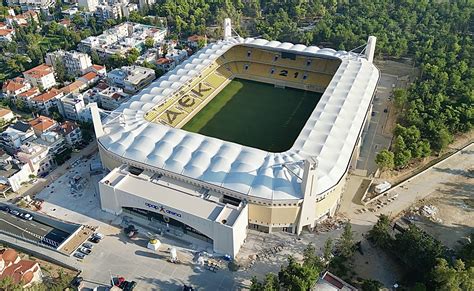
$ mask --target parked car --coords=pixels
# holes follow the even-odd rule
[[[85,254],[79,252],[75,252],[73,256],[80,259],[84,259],[85,258]]]
[[[32,219],[33,221],[33,216],[31,214],[27,213],[20,213],[19,216],[20,217],[25,220],[31,221]]]
[[[136,288],[137,283],[134,281],[125,281],[121,283],[118,287],[122,289],[124,291],[130,291],[134,290],[135,286]]]
[[[99,243],[100,241],[100,239],[94,237],[90,237],[89,240],[90,242],[95,243]]]
[[[71,284],[70,282],[71,287],[76,287],[76,288],[80,287],[80,286],[83,281],[83,277],[75,277],[71,282]]]
[[[83,247],[81,247],[77,250],[80,252],[86,255],[89,255],[91,253],[91,249]]]
[[[85,242],[87,243],[83,243],[82,246],[86,248],[91,249],[93,248],[93,244],[89,243]]]
[[[16,210],[12,209],[9,209],[9,213],[15,216],[19,216],[20,214],[20,212]]]
[[[388,109],[386,107],[384,110],[384,113],[387,113],[388,111]]]
[[[104,235],[100,233],[93,233],[92,237],[95,238],[99,238],[97,239],[102,240],[104,237]]]

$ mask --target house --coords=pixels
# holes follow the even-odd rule
[[[23,74],[26,80],[30,82],[32,85],[42,89],[42,90],[46,90],[56,85],[56,81],[53,66],[42,64],[38,66],[24,72]]]
[[[0,134],[0,144],[8,153],[13,154],[20,148],[24,141],[34,136],[34,132],[30,124],[22,121],[18,121],[11,125],[5,130]]]
[[[66,142],[69,147],[72,147],[82,141],[82,133],[80,128],[77,124],[77,123],[69,121],[64,121],[66,122],[61,123],[57,130],[57,132],[61,134],[64,138]]]
[[[2,87],[2,91],[4,95],[8,98],[14,98],[19,94],[25,92],[31,88],[31,84],[21,77],[17,77],[12,79],[11,79],[4,82]]]
[[[43,134],[50,131],[54,130],[58,125],[58,123],[54,120],[48,117],[41,115],[29,122],[36,136],[39,137]]]
[[[69,94],[65,95],[59,99],[58,108],[59,111],[62,116],[66,119],[73,120],[75,121],[79,119],[79,116],[81,111],[85,106],[83,95],[79,93],[80,94],[72,93],[74,94]]]
[[[188,37],[187,39],[187,43],[189,46],[190,47],[194,49],[199,48],[199,46],[200,42],[204,43],[205,46],[207,43],[207,37],[205,36],[198,35],[194,34],[194,35]]]
[[[120,88],[111,86],[105,89],[98,93],[97,94],[100,103],[102,108],[106,110],[114,110],[120,106],[121,104],[129,99],[129,95],[123,92],[124,91]]]
[[[81,79],[77,79],[77,80],[62,88],[59,90],[64,94],[66,94],[77,93],[86,88],[87,88],[87,84],[82,80]]]
[[[106,75],[107,71],[105,66],[97,65],[93,65],[85,70],[87,71],[85,72],[94,72],[98,75],[103,77],[104,76]]]
[[[12,41],[15,35],[15,31],[14,29],[10,29],[6,28],[4,29],[0,29],[0,41],[4,42],[8,42]]]
[[[16,97],[17,100],[21,100],[25,102],[29,105],[31,101],[32,98],[41,94],[40,90],[36,87],[32,87],[26,91],[17,95]]]
[[[340,278],[336,276],[328,271],[326,271],[320,278],[312,289],[314,291],[357,291],[357,288],[354,287],[344,281]]]
[[[92,102],[100,103],[100,99],[99,98],[98,93],[101,92],[106,89],[109,88],[109,85],[103,82],[101,82],[94,87],[90,89],[89,89],[82,93],[83,99],[85,104],[94,103]]]
[[[9,15],[5,17],[5,19],[7,23],[10,27],[14,27],[15,25],[22,26],[28,25],[29,22],[34,21],[39,24],[39,20],[38,15],[35,11],[31,10],[29,10],[21,14],[17,15],[16,16],[14,12]],[[24,1],[26,0],[21,0]]]
[[[83,81],[87,86],[90,86],[96,83],[100,80],[100,76],[95,72],[89,72],[79,78],[79,80]]]
[[[157,68],[165,72],[169,71],[175,68],[176,66],[176,62],[172,59],[170,59],[162,57],[157,60],[156,63]]]
[[[4,151],[0,149],[0,183],[8,187],[13,191],[16,191],[20,189],[23,182],[27,182],[29,180],[29,176],[32,174],[29,166],[15,159]]]
[[[15,284],[21,284],[22,288],[27,288],[32,286],[33,284],[42,282],[42,272],[40,266],[37,262],[31,260],[27,260],[21,259],[17,252],[13,249],[4,249],[0,251],[0,281],[10,277]]]
[[[98,0],[78,0],[78,6],[84,8],[85,11],[90,12],[95,12],[96,10],[97,5],[98,7],[99,2]]]
[[[33,175],[39,176],[51,170],[54,164],[53,156],[49,154],[49,147],[35,143],[25,142],[25,144],[20,147],[20,151],[16,153],[17,158],[22,162],[28,165]]]
[[[61,98],[64,94],[63,92],[55,88],[53,88],[48,91],[44,93],[37,96],[31,98],[30,101],[30,107],[34,110],[38,112],[40,112],[46,115],[50,115],[50,109],[57,106],[57,99]]]
[[[123,66],[122,68],[113,70],[107,74],[107,80],[110,85],[119,87],[123,89],[125,93],[135,94],[136,93],[150,84],[155,78],[155,71],[152,69],[133,65],[135,66]]]
[[[0,108],[0,121],[6,123],[11,122],[16,120],[16,117],[11,110],[4,108]]]

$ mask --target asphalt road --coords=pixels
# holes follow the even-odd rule
[[[0,229],[18,236],[35,241],[40,241],[46,244],[50,245],[54,247],[58,247],[69,235],[69,234],[63,231],[44,224],[34,220],[29,221],[19,218],[4,211],[0,211]]]

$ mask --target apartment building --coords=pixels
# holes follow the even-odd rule
[[[20,189],[22,183],[28,181],[31,173],[29,166],[15,159],[4,151],[0,149],[0,184],[7,186],[1,188],[7,188],[9,187],[12,191],[16,191]]]
[[[82,141],[82,133],[80,128],[77,123],[69,121],[64,121],[66,122],[61,123],[59,127],[57,128],[57,132],[63,136],[65,140],[67,145],[70,147],[72,147],[76,145]]]
[[[100,103],[102,108],[106,110],[114,110],[120,106],[121,104],[129,99],[129,95],[123,92],[124,91],[120,88],[111,86],[107,88],[98,93],[97,94]]]
[[[110,85],[119,87],[123,89],[125,93],[134,94],[138,92],[142,89],[149,85],[156,78],[154,69],[152,69],[134,65],[135,66],[125,66],[119,69],[118,68],[113,70],[107,74],[107,80]]]
[[[57,84],[56,81],[53,66],[42,64],[38,66],[24,72],[23,73],[24,78],[28,81],[34,86],[40,88],[44,90],[51,88]]]
[[[45,57],[45,63],[53,67],[60,63],[64,65],[66,72],[69,76],[73,76],[76,77],[82,74],[85,74],[87,69],[92,66],[91,59],[89,55],[81,52],[74,51],[70,51],[58,50],[58,51],[47,53]]]
[[[24,141],[34,136],[34,132],[30,124],[22,121],[18,121],[11,125],[5,130],[0,134],[0,144],[9,154],[13,154],[20,148]]]
[[[3,83],[2,90],[4,97],[9,98],[15,98],[20,94],[27,91],[28,90],[32,87],[30,83],[23,78],[21,77],[18,77],[8,80]]]
[[[31,98],[30,101],[30,108],[35,111],[39,112],[46,115],[50,115],[50,110],[51,108],[56,106],[57,104],[57,100],[63,96],[64,94],[63,92],[55,88],[53,88],[48,91],[44,93],[37,96]]]
[[[77,121],[79,118],[80,113],[85,107],[85,103],[82,94],[78,93],[74,94],[69,94],[65,95],[59,99],[58,105],[58,109],[61,115],[66,119]]]

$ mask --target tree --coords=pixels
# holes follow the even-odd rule
[[[387,248],[391,246],[390,245],[392,241],[392,239],[390,235],[390,220],[388,216],[383,214],[381,214],[377,222],[372,228],[369,232],[368,235],[369,240],[373,242],[375,245],[383,248]]]
[[[375,161],[379,168],[381,168],[381,170],[389,170],[393,169],[394,165],[394,153],[385,149],[377,153]]]
[[[57,59],[54,63],[54,71],[58,81],[62,83],[66,80],[66,70],[65,66],[63,62]]]
[[[93,50],[92,49],[91,56],[91,60],[93,64],[101,64],[101,62],[98,54],[97,51]]]
[[[154,47],[155,42],[153,38],[149,37],[148,36],[145,40],[145,47],[150,48]]]
[[[393,94],[394,100],[395,105],[399,108],[401,108],[407,103],[408,99],[408,95],[406,90],[398,88],[393,90]]]
[[[12,277],[7,276],[0,280],[0,290],[16,291],[20,291],[24,289],[22,287],[20,284],[16,284],[13,279]]]
[[[437,286],[436,290],[456,291],[457,290],[474,290],[474,266],[466,269],[464,264],[461,260],[457,260],[454,262],[454,266],[450,267],[445,259],[441,258],[442,259],[437,259],[437,263],[433,270],[433,277],[435,282]]]
[[[263,288],[260,290],[269,291],[277,291],[281,288],[279,288],[279,284],[278,277],[273,273],[268,273],[267,275],[266,273],[265,279],[263,284]]]
[[[384,287],[382,283],[378,281],[369,279],[367,279],[363,281],[362,286],[362,291],[378,291],[382,288]]]
[[[347,259],[351,258],[354,252],[355,241],[354,243],[352,228],[350,222],[346,222],[343,229],[343,232],[337,243],[337,248],[341,256]]]
[[[291,256],[288,259],[288,266],[283,266],[278,274],[280,285],[289,290],[309,290],[313,286],[316,281],[318,277],[319,272],[317,270],[307,266],[304,266],[299,263]]]
[[[333,256],[332,251],[333,253],[333,243],[331,238],[328,238],[325,242],[324,248],[323,251],[323,257],[325,261],[326,264],[329,264]]]
[[[251,278],[251,282],[250,291],[259,291],[263,289],[263,284],[260,282],[258,280],[256,276],[254,276]]]
[[[405,167],[407,165],[411,158],[411,153],[409,149],[407,149],[406,145],[402,136],[397,136],[395,140],[394,147],[394,166],[398,169]]]
[[[459,256],[461,257],[468,267],[474,267],[474,232],[470,234],[470,235],[468,243],[466,243],[460,248],[459,252]]]

